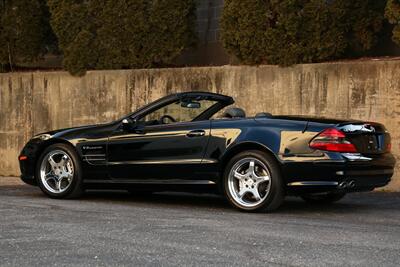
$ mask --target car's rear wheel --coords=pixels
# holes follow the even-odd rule
[[[224,192],[229,202],[235,207],[245,211],[257,211],[264,210],[271,211],[279,207],[283,201],[284,197],[284,189],[279,167],[275,159],[270,154],[255,150],[241,152],[232,158],[226,166],[224,173]]]
[[[69,146],[65,144],[54,144],[45,149],[40,158],[36,170],[36,177],[41,190],[47,195],[53,198],[74,198],[78,197],[82,194],[83,190],[81,168],[76,152]]]
[[[346,194],[347,193],[341,192],[329,192],[331,193],[318,194],[314,194],[302,195],[301,197],[304,201],[315,204],[327,204],[336,202],[342,199]]]

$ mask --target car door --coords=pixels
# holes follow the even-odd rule
[[[167,180],[175,179],[182,180],[192,180],[201,179],[200,170],[210,134],[210,121],[204,115],[222,105],[220,100],[212,99],[207,95],[194,94],[193,96],[181,95],[167,99],[166,104],[162,101],[141,114],[132,116],[132,127],[118,127],[109,137],[107,148],[107,161],[109,176],[113,179],[130,179],[138,181]]]
[[[183,180],[197,179],[194,171],[201,164],[207,145],[208,139],[210,135],[210,121],[200,121],[198,122],[188,122],[163,125],[145,126],[142,133],[128,133],[121,129],[115,131],[109,139],[108,150],[108,164],[109,176],[113,179],[127,179],[140,180],[144,182],[155,180],[168,180],[172,179]]]

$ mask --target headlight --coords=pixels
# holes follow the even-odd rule
[[[34,139],[47,140],[51,138],[51,135],[49,134],[40,134],[35,136],[31,139]]]

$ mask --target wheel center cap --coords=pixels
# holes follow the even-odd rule
[[[250,180],[249,178],[246,182],[245,180],[245,184],[250,185],[248,186],[252,186],[254,183],[254,182],[251,178],[250,176]]]

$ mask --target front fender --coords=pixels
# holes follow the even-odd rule
[[[20,154],[19,159],[22,156],[26,156],[26,160],[19,160],[20,170],[21,172],[21,177],[26,183],[31,184],[36,184],[34,179],[37,162],[45,149],[49,146],[56,143],[65,143],[70,145],[73,147],[71,143],[64,139],[52,138],[45,140],[38,138],[33,138],[24,146]]]

